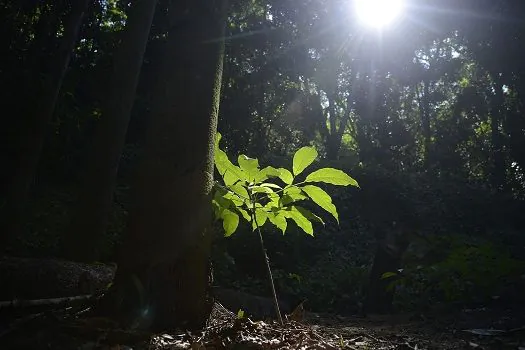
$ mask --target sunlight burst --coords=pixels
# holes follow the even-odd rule
[[[401,13],[403,9],[403,0],[355,0],[355,7],[358,18],[366,25],[378,28],[386,26],[398,17]]]

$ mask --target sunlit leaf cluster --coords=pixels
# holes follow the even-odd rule
[[[296,179],[316,160],[318,153],[314,147],[303,147],[298,150],[293,157],[292,171],[285,168],[277,168],[268,166],[261,169],[258,160],[242,154],[238,156],[238,165],[233,164],[229,159],[225,151],[221,150],[219,146],[221,135],[217,134],[215,149],[215,165],[222,179],[222,185],[217,182],[212,202],[216,218],[223,220],[223,226],[226,236],[233,234],[236,230],[242,217],[251,224],[253,231],[269,222],[285,233],[290,219],[307,234],[313,235],[313,222],[324,224],[323,219],[301,205],[301,202],[312,201],[329,213],[339,222],[337,209],[328,193],[314,183],[323,183],[341,186],[358,186],[357,181],[342,171],[334,168],[324,168],[314,171],[306,176],[301,182]]]

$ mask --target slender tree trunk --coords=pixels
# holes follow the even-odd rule
[[[491,180],[493,188],[498,189],[502,189],[505,183],[505,161],[503,151],[503,138],[500,129],[503,118],[504,110],[504,100],[502,84],[498,83],[494,85],[495,93],[491,102],[491,117],[490,121],[491,125],[491,138],[493,161],[491,175]]]
[[[367,97],[364,91],[364,84],[362,81],[355,89],[356,96],[355,97],[356,104],[355,105],[356,117],[355,124],[357,147],[358,145],[359,160],[361,163],[366,164],[370,161],[372,148],[373,148],[370,137],[367,132],[371,116],[371,109],[367,101]]]
[[[48,124],[52,118],[58,96],[80,28],[84,14],[90,2],[89,0],[75,1],[68,20],[65,24],[64,34],[54,58],[49,67],[49,74],[45,80],[39,96],[30,114],[26,125],[21,126],[20,134],[17,146],[13,175],[6,193],[6,215],[1,239],[6,243],[17,234],[24,205],[27,199],[31,185],[33,181],[40,157]],[[31,103],[32,96],[27,96],[27,104]]]
[[[512,156],[522,171],[525,171],[525,119],[524,115],[525,109],[525,83],[517,85],[517,91],[520,91],[519,95],[517,108],[511,113],[507,114],[507,120],[508,132],[510,136],[510,148]]]
[[[331,94],[328,97],[329,106],[328,104],[330,132],[328,136],[326,148],[327,150],[327,158],[333,160],[337,159],[339,148],[338,150],[337,133],[337,123],[335,103],[335,96]]]
[[[351,98],[352,97],[348,96],[346,101],[347,107],[342,117],[339,121],[338,126],[336,132],[334,136],[334,148],[336,151],[336,160],[341,150],[342,140],[343,136],[350,118],[351,108]]]
[[[125,326],[163,330],[175,327],[194,328],[203,327],[211,310],[211,303],[207,302],[210,266],[208,261],[211,242],[211,191],[213,184],[213,154],[218,112],[224,50],[224,32],[226,1],[195,0],[186,2],[172,2],[169,13],[174,15],[168,37],[168,47],[159,81],[160,85],[153,106],[151,125],[147,133],[144,156],[139,169],[134,189],[134,206],[130,211],[128,226],[120,256],[114,285],[98,308],[99,313],[115,316]]]
[[[140,72],[154,14],[157,0],[140,0],[132,3],[122,43],[116,54],[112,76],[110,81],[109,94],[106,98],[102,117],[97,127],[94,139],[91,156],[88,162],[75,213],[66,238],[66,255],[73,260],[86,261],[93,261],[98,259],[97,248],[105,231],[112,204],[114,190],[119,162],[125,142],[125,138],[138,83]]]
[[[310,94],[310,90],[309,85],[307,80],[306,82],[305,107],[306,115],[308,122],[311,126],[307,132],[309,133],[309,137],[313,138],[316,130],[319,131],[321,137],[324,143],[327,144],[329,136],[329,131],[327,127],[325,115],[324,115],[320,97],[318,93]]]
[[[421,99],[421,120],[423,133],[424,145],[424,161],[425,167],[427,170],[431,163],[431,135],[430,112],[430,91],[429,87],[430,83],[428,79],[425,78],[423,81],[423,93]]]
[[[506,131],[509,135],[509,143],[510,153],[512,157],[517,163],[522,170],[525,169],[525,121],[521,112],[522,106],[518,110],[508,114],[507,116]]]
[[[387,228],[385,233],[378,238],[377,246],[373,264],[369,276],[369,284],[367,296],[365,303],[365,312],[375,314],[385,314],[393,311],[394,290],[387,287],[393,280],[381,278],[385,272],[392,272],[396,273],[399,268],[401,268],[402,258],[409,244],[408,235],[402,228]]]

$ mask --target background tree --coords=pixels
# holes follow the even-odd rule
[[[157,0],[143,1],[134,2],[127,17],[127,22],[122,40],[114,59],[114,66],[108,94],[104,102],[101,119],[96,128],[93,144],[90,148],[92,153],[84,174],[84,183],[81,187],[81,194],[77,200],[78,206],[67,237],[66,253],[71,259],[90,262],[98,259],[97,249],[104,234],[111,208],[116,181],[119,162],[124,147],[126,134],[137,87],[144,54],[148,40]]]
[[[26,85],[16,92],[20,94],[16,100],[20,101],[30,98],[31,93],[37,96],[34,104],[21,104],[16,107],[23,107],[17,120],[20,124],[15,127],[15,138],[11,140],[14,146],[13,163],[11,163],[12,177],[8,180],[9,184],[5,192],[5,214],[3,218],[2,240],[5,246],[17,233],[25,203],[38,165],[44,142],[47,127],[52,118],[56,103],[74,46],[78,38],[78,33],[90,1],[86,0],[73,3],[63,17],[62,3],[44,4],[35,29],[35,38],[29,49],[32,53],[28,69],[29,78],[24,79]],[[63,35],[58,35],[62,25]]]

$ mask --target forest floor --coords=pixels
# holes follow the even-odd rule
[[[215,304],[208,326],[198,334],[181,331],[162,334],[156,334],[118,329],[108,319],[83,317],[79,307],[64,307],[24,316],[3,324],[0,330],[0,349],[74,349],[85,350],[98,349],[117,350],[210,349],[352,349],[358,350],[365,349],[509,349],[520,350],[525,349],[525,327],[513,327],[517,324],[525,325],[525,309],[495,309],[459,310],[455,312],[428,317],[412,314],[392,315],[388,316],[344,317],[326,314],[306,313],[301,321],[287,321],[282,325],[274,321],[264,322],[238,318],[219,304]]]
[[[307,311],[282,325],[274,321],[254,321],[243,319],[216,303],[207,326],[202,332],[193,334],[182,331],[174,331],[168,334],[155,334],[120,329],[109,319],[88,317],[89,301],[87,294],[104,287],[112,279],[114,268],[48,260],[9,258],[3,257],[0,261],[0,300],[12,300],[0,303],[0,349],[22,349],[139,350],[190,349],[195,350],[218,349],[349,349],[353,350],[378,349],[499,349],[525,350],[525,305],[512,305],[501,303],[469,309],[461,307],[429,307],[430,311],[417,313],[390,315],[368,315],[364,317],[344,317],[331,314],[320,314]],[[65,301],[50,299],[58,295],[73,297]],[[82,276],[88,276],[88,288],[82,288]],[[13,295],[26,300],[15,299]]]

